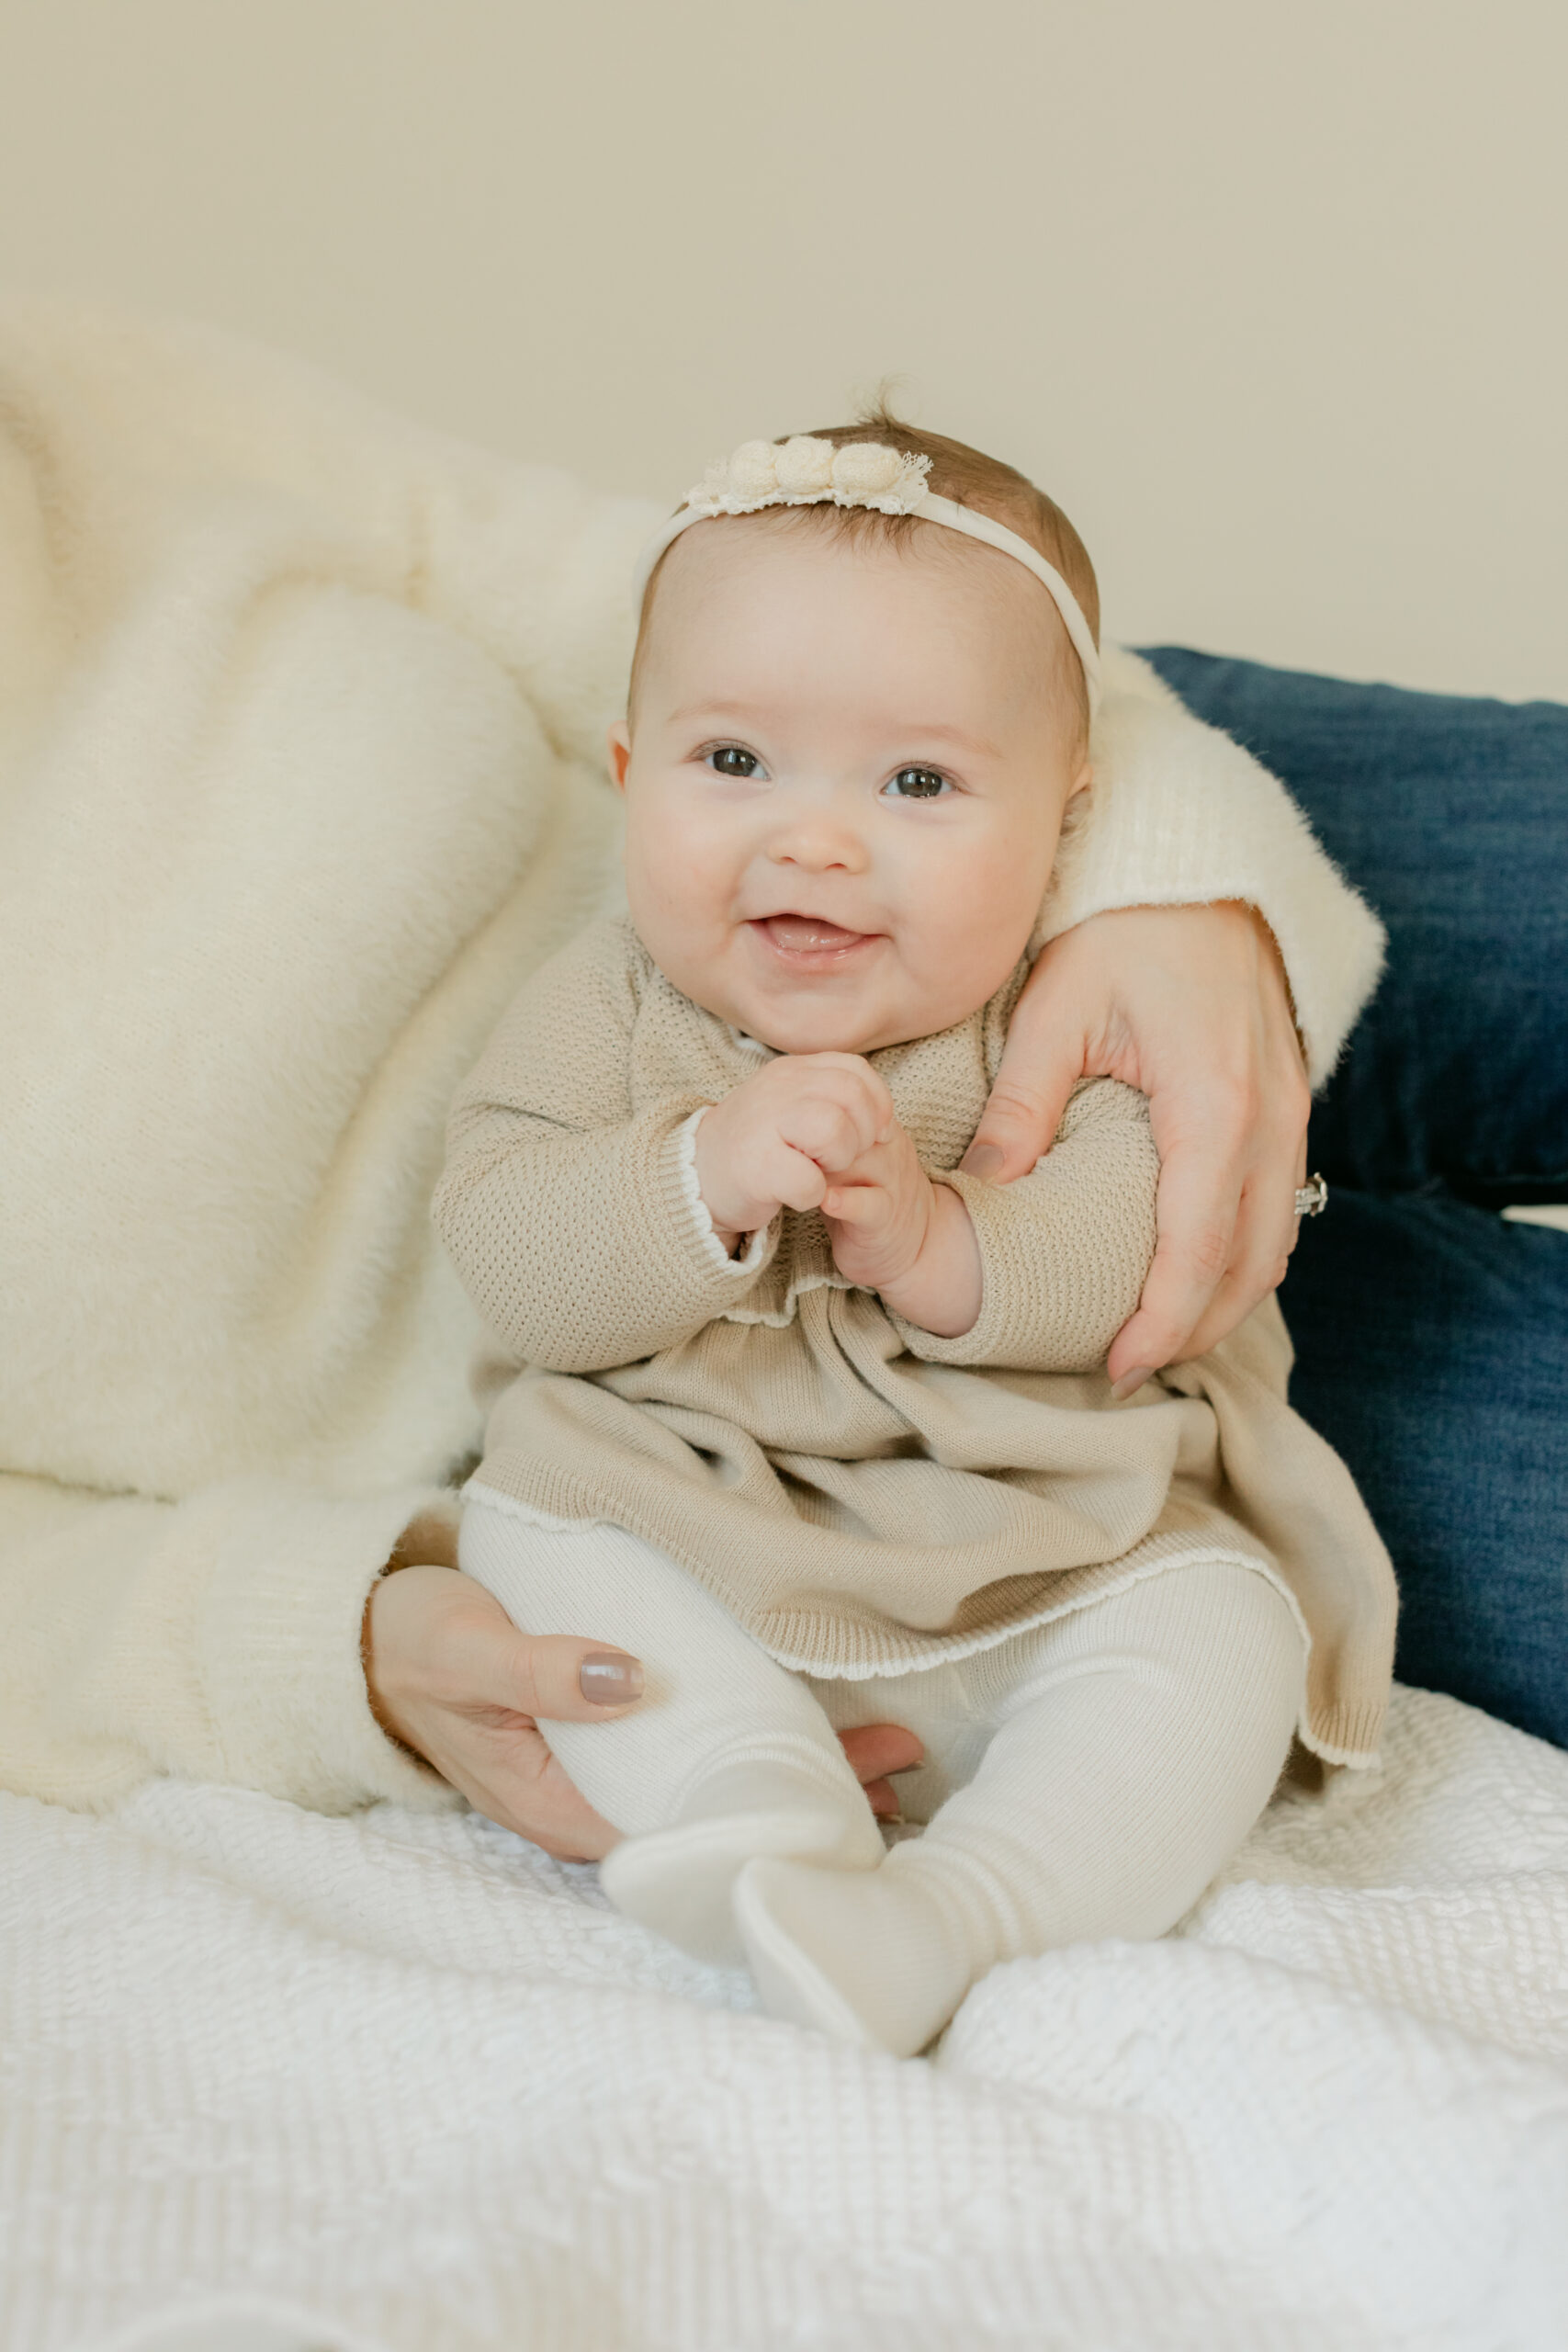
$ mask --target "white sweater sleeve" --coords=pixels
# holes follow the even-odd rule
[[[1091,742],[1094,776],[1082,813],[1066,835],[1037,937],[1042,944],[1100,911],[1139,904],[1171,905],[1240,899],[1257,908],[1273,931],[1287,971],[1314,1087],[1325,1080],[1381,971],[1385,935],[1376,916],[1334,866],[1282,785],[1224,733],[1194,718],[1147,663],[1122,649],[1107,647],[1104,657],[1105,693]]]
[[[453,1496],[423,1487],[341,1500],[276,1479],[242,1479],[205,1488],[178,1503],[85,1493],[36,1478],[0,1475],[0,1786],[83,1811],[107,1808],[152,1773],[241,1784],[322,1812],[344,1812],[384,1797],[433,1810],[457,1802],[453,1791],[382,1734],[369,1710],[360,1655],[362,1610],[378,1573],[413,1518],[454,1511]]]

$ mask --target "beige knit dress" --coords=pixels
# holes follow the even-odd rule
[[[494,1340],[475,1370],[489,1420],[477,1486],[550,1516],[624,1526],[689,1568],[784,1665],[828,1679],[900,1673],[970,1653],[1195,1555],[1254,1562],[1292,1595],[1311,1643],[1302,1738],[1329,1762],[1372,1761],[1391,1682],[1395,1595],[1391,1565],[1346,1468],[1284,1401],[1291,1345],[1272,1300],[1208,1357],[1170,1369],[1123,1405],[1112,1401],[1103,1364],[1112,1337],[1135,1306],[1152,1253],[1157,1164],[1143,1096],[1109,1080],[1079,1087],[1052,1151],[1021,1182],[994,1188],[954,1172],[981,1115],[1026,966],[978,1013],[949,1031],[871,1055],[926,1170],[963,1197],[978,1238],[985,1290],[978,1321],[958,1339],[912,1327],[837,1272],[821,1217],[785,1212],[736,1261],[725,1256],[700,1205],[692,1163],[694,1119],[757,1069],[763,1051],[673,989],[625,922],[604,922],[579,937],[521,990],[455,1104],[434,1216]]]

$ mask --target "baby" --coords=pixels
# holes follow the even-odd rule
[[[1143,1097],[1110,1080],[1081,1086],[1036,1170],[1006,1188],[964,1172],[1072,803],[1088,790],[1099,671],[1094,571],[1066,516],[1010,467],[879,414],[864,424],[743,447],[711,473],[649,549],[626,722],[611,729],[611,765],[626,797],[627,920],[592,928],[524,988],[455,1106],[435,1219],[496,1344],[478,1374],[491,1418],[461,1526],[460,1564],[536,1634],[594,1627],[646,1661],[644,1703],[604,1724],[543,1726],[572,1780],[621,1831],[602,1879],[620,1908],[710,1961],[747,1960],[771,2012],[906,2055],[922,2049],[992,1964],[1084,1938],[1158,1936],[1190,1907],[1269,1801],[1295,1735],[1329,1763],[1371,1762],[1392,1671],[1393,1575],[1347,1473],[1283,1401],[1290,1347],[1271,1301],[1221,1348],[1117,1402],[1102,1365],[1148,1272],[1157,1169]],[[884,1719],[916,1731],[927,1751],[904,1803],[925,1834],[886,1846],[835,1735]]]

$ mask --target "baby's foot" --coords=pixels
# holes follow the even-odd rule
[[[887,1870],[849,1874],[795,1860],[753,1860],[741,1874],[736,1889],[736,1917],[755,1980],[768,2013],[864,2046],[912,2057],[946,2024],[972,1982],[971,1956],[962,1929],[917,1881]]]
[[[880,1829],[858,1789],[839,1804],[836,1792],[804,1775],[768,1763],[728,1768],[703,1781],[670,1827],[625,1839],[601,1864],[601,1883],[618,1909],[703,1960],[719,1965],[744,1965],[745,1955],[734,1918],[734,1893],[739,1874],[756,1857],[802,1857],[825,1864],[829,1874],[874,1870],[885,1854]]]

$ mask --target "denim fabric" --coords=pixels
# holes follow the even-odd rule
[[[1328,1214],[1306,1226],[1282,1297],[1299,1354],[1292,1399],[1353,1468],[1393,1553],[1404,1594],[1398,1666],[1403,1679],[1449,1691],[1568,1747],[1568,1235],[1502,1222],[1494,1212],[1504,1204],[1568,1200],[1568,707],[1429,695],[1303,675],[1164,647],[1147,656],[1195,714],[1232,733],[1287,783],[1331,854],[1382,916],[1390,933],[1389,970],[1313,1117],[1310,1158],[1334,1188]]]

